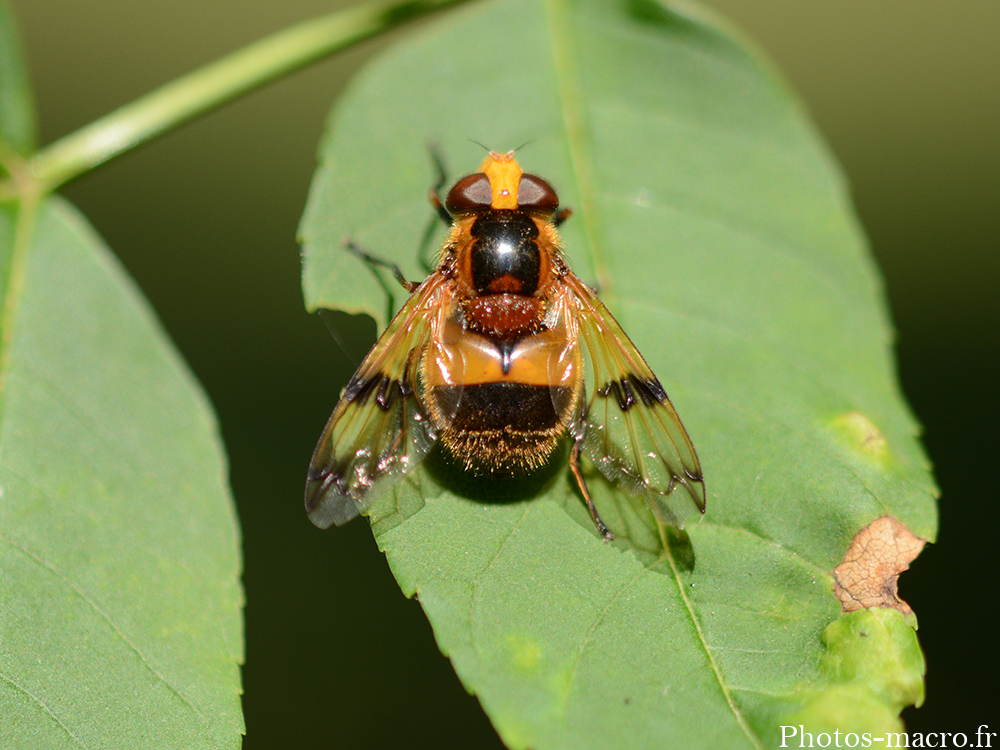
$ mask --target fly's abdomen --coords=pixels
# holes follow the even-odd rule
[[[566,336],[562,325],[512,341],[465,331],[454,321],[450,321],[441,339],[425,361],[422,382],[428,396],[427,401],[443,447],[468,469],[480,474],[499,472],[514,474],[531,471],[545,463],[565,434],[578,409],[582,366],[578,347]]]
[[[499,472],[512,474],[531,471],[545,463],[566,431],[567,414],[557,412],[555,404],[566,400],[566,386],[535,385],[512,382],[496,382],[464,386],[450,426],[440,435],[444,447],[468,469],[480,474]]]

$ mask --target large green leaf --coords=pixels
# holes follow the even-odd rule
[[[218,428],[206,399],[136,287],[85,220],[61,199],[40,199],[18,154],[29,154],[34,137],[30,95],[11,17],[0,1],[0,161],[18,180],[24,194],[0,205],[0,748],[215,748],[240,746],[243,727],[239,701],[242,641],[239,537]]]
[[[618,541],[601,542],[565,471],[531,497],[509,502],[488,502],[481,484],[459,490],[454,475],[421,468],[371,509],[373,529],[405,594],[417,596],[461,679],[479,698],[504,740],[513,747],[762,747],[779,741],[782,722],[866,732],[895,728],[901,705],[919,701],[922,664],[913,631],[896,611],[876,622],[864,611],[840,619],[831,576],[856,533],[880,516],[894,516],[919,538],[932,540],[936,532],[935,491],[913,419],[897,390],[889,347],[891,332],[878,279],[837,168],[785,85],[746,48],[703,18],[647,0],[510,0],[479,4],[441,19],[370,66],[335,108],[301,232],[305,246],[304,287],[308,305],[365,312],[386,323],[386,295],[379,280],[340,247],[344,235],[420,277],[417,247],[431,216],[423,195],[434,177],[425,144],[439,143],[452,170],[473,172],[484,154],[471,138],[499,151],[518,147],[522,167],[551,181],[575,213],[563,230],[570,262],[600,292],[672,397],[697,447],[706,476],[709,512],[684,535],[662,535],[645,510],[591,472],[591,488]],[[847,652],[876,666],[867,671],[831,668]]]
[[[34,218],[7,205],[0,213],[0,262],[6,273],[0,379],[0,746],[24,748],[71,747],[239,747],[242,728],[238,663],[242,662],[241,596],[237,529],[217,427],[208,403],[136,288],[85,221],[62,200],[45,201]]]

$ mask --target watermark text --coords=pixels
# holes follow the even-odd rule
[[[952,732],[888,732],[878,735],[867,732],[862,733],[837,731],[817,733],[806,731],[803,725],[793,726],[780,725],[782,736],[781,748],[975,748],[985,748],[1000,747],[1000,743],[996,744],[997,732],[990,732],[988,725],[981,725],[974,733]]]

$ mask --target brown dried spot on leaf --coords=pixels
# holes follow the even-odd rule
[[[842,604],[844,612],[881,607],[895,608],[906,614],[912,614],[911,607],[897,596],[897,580],[900,573],[908,569],[910,562],[922,551],[925,541],[915,536],[900,522],[894,518],[886,516],[876,520],[857,534],[848,549],[841,564],[834,570],[835,594]]]

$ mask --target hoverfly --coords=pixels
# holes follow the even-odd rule
[[[520,169],[513,153],[490,153],[477,172],[459,179],[442,202],[432,191],[432,201],[451,227],[436,269],[422,283],[407,282],[396,268],[397,277],[411,295],[346,386],[312,457],[306,489],[306,510],[317,527],[344,524],[364,511],[374,499],[419,463],[436,442],[467,470],[479,475],[515,475],[531,472],[546,463],[562,440],[571,439],[570,468],[599,532],[606,541],[614,537],[599,516],[581,470],[581,455],[586,455],[610,481],[619,483],[629,494],[642,496],[655,516],[668,523],[679,524],[662,498],[679,490],[703,513],[706,493],[699,460],[680,419],[655,375],[599,298],[567,267],[556,226],[568,216],[549,183]]]

